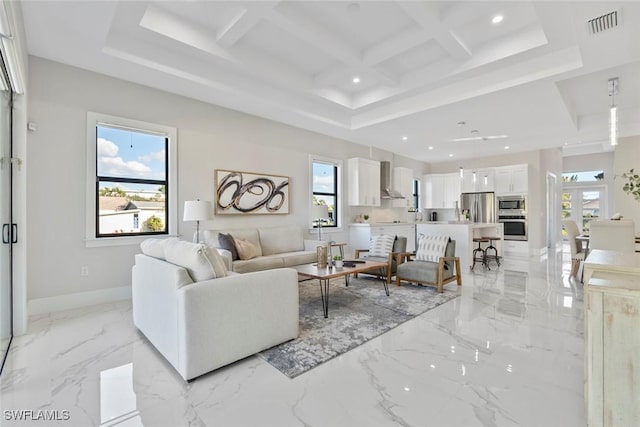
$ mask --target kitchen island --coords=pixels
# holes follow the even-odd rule
[[[455,255],[460,258],[461,266],[473,267],[473,250],[478,246],[473,241],[473,237],[494,237],[499,238],[494,241],[494,245],[497,249],[499,257],[503,254],[503,245],[504,229],[502,223],[479,223],[448,221],[436,221],[434,222],[425,222],[416,224],[416,233],[418,240],[421,234],[428,235],[446,235],[456,242],[456,248]],[[484,249],[488,244],[483,244]]]

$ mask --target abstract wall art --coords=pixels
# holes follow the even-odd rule
[[[220,215],[257,214],[289,214],[289,176],[269,175],[257,173],[225,170],[216,169],[215,174],[215,213]]]

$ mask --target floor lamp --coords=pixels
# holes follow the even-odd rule
[[[193,237],[193,242],[199,243],[199,222],[210,219],[212,210],[211,203],[207,201],[195,200],[197,201],[185,201],[184,210],[183,221],[196,221],[196,231]]]
[[[329,218],[328,210],[328,206],[324,205],[313,204],[311,208],[311,215],[314,221],[317,221],[318,233],[318,240],[322,240],[321,231],[323,222]]]

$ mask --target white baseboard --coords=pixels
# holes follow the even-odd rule
[[[131,286],[122,286],[124,287],[111,288],[85,292],[29,300],[27,304],[28,316],[42,314],[84,307],[93,305],[122,300],[131,299]]]

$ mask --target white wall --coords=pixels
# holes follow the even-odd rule
[[[86,113],[92,111],[170,126],[178,127],[178,165],[179,219],[184,201],[197,198],[214,201],[214,169],[228,169],[290,176],[291,214],[268,216],[215,216],[213,220],[201,224],[201,228],[227,228],[276,225],[295,223],[305,227],[308,223],[309,179],[309,155],[314,154],[345,160],[351,157],[369,157],[370,148],[267,120],[35,57],[30,57],[29,120],[37,124],[38,130],[28,135],[28,154],[30,161],[28,177],[28,257],[30,264],[28,287],[28,300],[48,298],[88,291],[102,290],[130,285],[130,270],[139,246],[124,246],[107,248],[86,248],[84,241]],[[416,176],[421,176],[427,168],[426,164],[373,149],[373,159],[392,160],[395,165],[414,168]],[[189,240],[192,235],[193,223],[179,221],[179,233]],[[348,227],[330,236],[332,240],[348,241]],[[349,222],[355,211],[345,206],[345,222]],[[89,277],[80,277],[80,266],[89,266]]]
[[[613,171],[615,176],[612,184],[613,190],[614,208],[612,212],[617,212],[621,213],[623,217],[635,220],[636,231],[640,231],[640,202],[635,200],[632,196],[625,193],[622,189],[624,181],[619,176],[633,168],[636,174],[640,172],[640,136],[633,136],[635,137],[620,138],[619,143],[616,147],[614,157]]]

